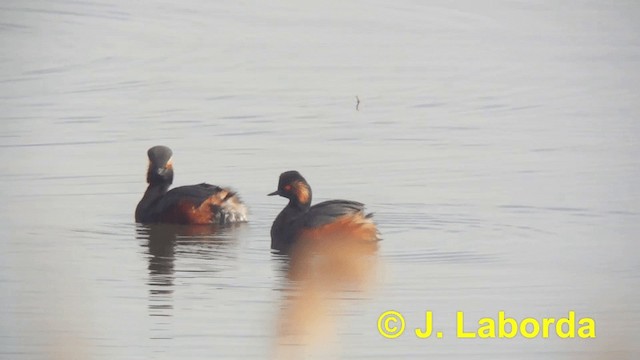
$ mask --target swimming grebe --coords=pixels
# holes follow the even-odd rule
[[[360,241],[370,243],[377,248],[378,232],[375,224],[372,219],[372,214],[365,214],[363,204],[358,202],[345,200],[330,200],[311,206],[312,192],[309,185],[298,171],[287,171],[280,175],[278,189],[268,196],[278,195],[287,198],[289,202],[276,218],[271,229],[271,248],[288,254],[293,245],[302,240],[321,241],[325,239],[344,239]]]
[[[154,146],[148,150],[149,165],[147,173],[147,179],[148,187],[137,207],[135,213],[135,220],[139,223],[165,223],[188,224],[223,224],[247,221],[247,208],[235,193],[229,189],[203,183],[196,185],[183,186],[168,190],[173,181],[173,173],[172,150],[165,146]]]

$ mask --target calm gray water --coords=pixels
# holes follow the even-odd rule
[[[265,359],[275,357],[276,329],[286,281],[281,259],[269,252],[269,226],[286,201],[264,195],[275,190],[280,171],[298,169],[313,186],[315,201],[337,198],[360,200],[374,212],[382,237],[377,285],[367,293],[343,294],[331,340],[305,352],[308,358],[377,359],[636,359],[640,354],[636,333],[640,325],[640,271],[637,242],[640,235],[640,22],[640,5],[635,1],[371,1],[277,2],[4,0],[0,5],[0,230],[0,359]],[[146,149],[159,143],[173,147],[176,175],[174,186],[204,182],[235,187],[251,208],[251,223],[218,231],[135,225],[132,213],[145,188]],[[570,338],[459,339],[456,335],[456,311],[464,311],[467,331],[482,317],[496,318],[499,310],[514,318],[566,317],[569,311],[596,320],[596,339]],[[378,315],[388,310],[401,311],[407,322],[405,334],[391,341],[377,331]],[[431,310],[443,338],[417,339],[412,330],[424,324],[425,310]]]

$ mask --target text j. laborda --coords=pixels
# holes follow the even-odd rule
[[[543,318],[534,318],[530,317],[519,320],[505,315],[505,311],[499,311],[496,317],[484,317],[479,319],[475,325],[469,325],[468,320],[465,325],[465,315],[463,311],[457,311],[455,317],[455,337],[460,339],[475,338],[513,338],[519,336],[526,338],[548,338],[552,337],[563,338],[596,338],[596,323],[594,319],[589,317],[577,318],[574,311],[569,311],[567,316]],[[385,338],[394,339],[404,334],[406,325],[405,317],[398,311],[390,310],[382,313],[378,318],[377,324],[378,332]],[[425,311],[424,318],[416,322],[417,327],[412,328],[410,332],[418,338],[425,339],[433,337],[442,339],[446,334],[434,328],[433,311]]]

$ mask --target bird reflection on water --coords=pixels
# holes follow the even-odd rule
[[[354,294],[361,298],[368,294],[374,284],[379,267],[377,258],[378,242],[364,241],[358,238],[337,236],[302,240],[296,244],[285,264],[285,290],[280,309],[275,359],[295,359],[311,352],[322,351],[321,346],[335,342],[331,339],[338,331],[336,315],[341,313],[344,307],[354,306]]]
[[[173,317],[173,296],[175,289],[174,284],[176,277],[176,272],[189,272],[189,270],[181,269],[176,270],[176,260],[183,258],[198,258],[206,261],[229,255],[228,248],[237,243],[238,231],[245,224],[232,224],[223,226],[197,225],[155,224],[146,225],[138,224],[136,230],[136,237],[142,247],[145,247],[148,257],[149,317]],[[156,318],[160,329],[165,328],[167,324],[160,318]],[[156,334],[154,338],[165,338],[168,336]]]

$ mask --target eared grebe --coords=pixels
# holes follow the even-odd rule
[[[135,221],[141,223],[209,224],[222,224],[247,221],[247,209],[235,193],[229,189],[203,183],[197,185],[183,186],[167,191],[173,181],[172,150],[165,146],[154,146],[148,150],[149,163],[147,178],[148,187],[143,197],[137,206],[135,213]]]
[[[338,240],[342,242],[346,240],[365,243],[372,248],[377,248],[378,232],[375,224],[372,219],[372,214],[365,214],[363,204],[358,202],[345,200],[330,200],[311,206],[312,192],[309,185],[298,171],[287,171],[280,175],[277,191],[269,194],[269,196],[278,195],[289,199],[289,202],[276,218],[271,229],[271,248],[288,254],[292,246],[302,240],[314,242],[326,239]]]

